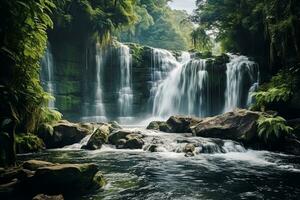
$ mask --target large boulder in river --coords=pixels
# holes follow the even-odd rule
[[[35,196],[35,198],[34,196],[32,200],[64,200],[64,197],[61,195],[51,195],[53,196],[43,194],[39,194]]]
[[[52,126],[48,125],[43,125],[38,132],[39,137],[43,139],[47,148],[59,148],[76,143],[80,142],[83,138],[89,134],[93,133],[90,127],[83,124],[78,124],[69,122],[65,120],[62,120]]]
[[[98,172],[98,167],[94,164],[55,164],[57,165],[38,168],[30,182],[30,187],[33,188],[35,193],[50,194],[61,194],[71,196],[78,194],[84,194],[88,192],[93,189],[98,188],[103,186],[104,181],[102,179],[100,182],[98,174],[96,178],[94,177]]]
[[[119,148],[137,149],[141,149],[143,147],[144,143],[145,142],[141,139],[145,136],[143,135],[142,135],[140,131],[123,130],[119,130],[110,134],[108,138],[109,143],[115,145]]]
[[[178,115],[176,116],[171,116],[166,122],[160,121],[154,121],[150,123],[147,127],[147,129],[156,130],[169,133],[191,133],[191,131],[190,127],[201,122],[201,119],[194,117],[182,116]]]
[[[191,126],[193,126],[197,124],[202,121],[201,119],[193,117],[181,116],[177,115],[179,116],[172,116],[168,119],[166,123],[167,123],[169,127],[171,127],[172,132],[177,133],[190,133],[191,131]]]
[[[242,109],[239,109],[220,115],[203,119],[200,123],[191,127],[192,133],[197,136],[214,138],[227,139],[244,142],[245,143],[249,142],[253,140],[257,137],[257,120],[261,114],[260,112],[254,112],[247,110]]]
[[[105,125],[103,125],[96,129],[88,141],[87,144],[82,147],[82,149],[94,150],[99,149],[103,146],[102,145],[108,142],[108,136],[110,132],[110,128],[109,126],[104,124]]]

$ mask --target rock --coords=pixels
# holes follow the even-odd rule
[[[32,178],[32,182],[31,183],[30,188],[34,188],[35,192],[45,194],[57,194],[70,195],[83,194],[94,188],[98,188],[102,186],[99,183],[94,181],[94,177],[98,171],[97,165],[93,164],[61,164],[57,165],[38,168],[35,174]]]
[[[194,144],[186,144],[186,145],[183,150],[183,152],[184,152],[186,157],[190,157],[195,156],[195,155],[194,151],[195,153],[195,148]]]
[[[289,154],[300,155],[300,140],[296,138],[294,138],[290,136],[288,137],[286,137],[284,141],[281,145],[279,150]]]
[[[248,143],[257,138],[257,120],[262,113],[249,111],[242,109],[237,109],[237,110],[213,117],[203,119],[200,123],[191,127],[191,129],[194,135],[202,137],[218,138],[223,139],[228,139],[237,141],[245,143]]]
[[[32,200],[64,200],[64,197],[61,195],[50,196],[43,194],[39,194],[35,196],[35,198],[34,196]]]
[[[113,121],[112,121],[108,123],[111,127],[113,130],[122,129],[122,127],[117,123],[119,122]]]
[[[193,117],[181,116],[171,116],[166,122],[160,121],[154,121],[149,124],[147,128],[147,129],[158,130],[163,132],[174,133],[191,133],[191,131],[190,127],[195,125],[200,122],[201,122],[201,119]]]
[[[142,139],[138,138],[133,138],[128,140],[127,140],[124,146],[124,148],[129,149],[142,149],[143,145],[144,145],[144,141]]]
[[[116,147],[117,149],[121,149],[124,148],[124,147],[126,143],[126,139],[121,139],[117,141]]]
[[[50,132],[42,134],[42,130],[40,131],[39,136],[43,139],[45,143],[47,148],[59,148],[76,143],[80,142],[85,136],[92,133],[92,132],[89,127],[85,124],[82,125],[73,123],[63,120],[64,121],[60,121],[52,126],[53,128],[53,133]]]
[[[106,181],[103,175],[99,170],[95,175],[93,179],[93,180],[96,184],[98,186],[102,187],[106,185]]]
[[[96,129],[90,138],[87,143],[83,148],[85,149],[92,150],[100,149],[102,146],[104,144],[108,142],[108,136],[110,132],[109,128],[110,127],[106,125],[102,125],[102,126]]]
[[[54,166],[55,164],[49,162],[37,160],[27,160],[29,161],[25,161],[22,166],[23,166],[23,168],[28,170],[35,171],[39,168],[44,167]]]
[[[38,137],[36,135],[30,134],[16,134],[16,139],[15,137],[16,145],[16,152],[20,154],[24,153],[28,153],[37,152],[42,150],[45,149],[45,145],[43,141]]]
[[[147,146],[146,150],[152,152],[158,152],[158,147],[159,149],[158,145],[154,144],[149,145],[151,146]]]
[[[298,119],[292,119],[287,121],[287,125],[293,128],[293,133],[299,140],[300,138],[300,118],[296,118]]]
[[[138,135],[142,137],[140,132],[138,131],[121,130],[119,130],[114,132],[109,135],[108,140],[110,144],[116,145],[119,140],[122,139],[129,140],[127,139],[133,138],[133,135],[137,136]],[[130,135],[132,136],[129,136]]]
[[[169,126],[166,122],[160,121],[152,121],[154,122],[150,122],[150,123],[147,127],[147,129],[156,130],[170,133],[172,132],[171,126],[170,128]]]
[[[198,118],[182,116],[171,116],[166,122],[170,128],[171,128],[172,132],[177,133],[190,133],[191,131],[190,127],[195,125],[201,122],[202,120]]]

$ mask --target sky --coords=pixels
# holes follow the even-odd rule
[[[192,13],[193,9],[197,8],[195,4],[196,0],[172,0],[174,1],[168,4],[172,7],[170,8],[181,10],[185,10],[190,14]]]

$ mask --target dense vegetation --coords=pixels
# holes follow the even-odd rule
[[[193,25],[188,19],[188,15],[185,11],[175,10],[170,9],[168,5],[169,0],[159,0],[155,1],[143,0],[138,0],[134,8],[137,14],[137,19],[136,23],[129,27],[125,28],[122,32],[117,34],[120,40],[126,42],[133,42],[160,48],[176,50],[187,50],[192,47],[190,34],[193,29]]]
[[[300,53],[299,51],[300,43],[299,39],[300,35],[299,27],[300,23],[300,2],[296,0],[235,0],[197,0],[198,8],[194,16],[191,17],[194,22],[199,24],[202,29],[209,30],[215,32],[217,40],[221,43],[224,50],[239,53],[256,57],[262,64],[275,72],[284,66],[287,67],[295,63],[299,62]]]
[[[45,49],[47,42],[47,29],[53,27],[53,20],[55,29],[62,30],[67,32],[76,29],[96,33],[102,42],[109,40],[111,32],[121,26],[132,23],[135,19],[135,15],[133,11],[134,0],[105,1],[85,0],[76,1],[68,0],[64,1],[54,0],[20,0],[16,1],[6,0],[1,2],[0,7],[0,17],[2,21],[0,27],[0,56],[1,60],[0,77],[0,108],[1,112],[0,119],[0,166],[13,165],[15,161],[15,133],[22,133],[27,134],[36,132],[38,127],[41,123],[59,119],[61,114],[47,108],[48,102],[52,97],[45,92],[41,86],[39,78],[40,68],[40,61]],[[30,137],[23,138],[18,137],[18,141],[24,141]],[[81,23],[85,27],[75,27]]]

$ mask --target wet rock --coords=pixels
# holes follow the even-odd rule
[[[152,144],[148,146],[144,149],[151,152],[158,152],[158,150],[159,146],[154,144]]]
[[[195,150],[195,145],[193,144],[186,144],[183,150],[183,152],[184,152],[186,157],[190,157],[195,156],[195,152],[194,154]]]
[[[124,148],[129,149],[142,149],[143,145],[144,145],[144,141],[142,139],[138,138],[133,138],[128,140],[127,140],[124,146]]]
[[[161,121],[154,121],[150,123],[147,127],[147,129],[153,130],[157,130],[159,131],[171,133],[172,131],[171,127],[165,122]]]
[[[98,188],[102,186],[99,182],[95,182],[94,179],[95,176],[98,171],[97,165],[93,164],[57,164],[59,165],[50,166],[46,167],[38,168],[35,174],[32,178],[30,187],[34,188],[35,192],[39,193],[48,194],[58,194],[69,195],[82,194],[86,193],[93,188]]]
[[[43,133],[41,129],[39,132],[39,137],[41,137],[45,143],[47,148],[59,148],[76,143],[80,142],[85,136],[92,133],[92,132],[88,125],[86,124],[78,124],[69,122],[65,120],[63,120],[53,125],[53,132],[51,131],[46,132],[48,133]]]
[[[43,194],[39,194],[35,196],[35,198],[34,196],[32,200],[64,200],[64,197],[61,195],[50,196],[48,195]]]
[[[101,149],[102,145],[108,142],[108,136],[110,132],[109,126],[107,125],[103,125],[96,129],[88,141],[86,145],[81,148],[91,150]]]
[[[49,162],[37,160],[27,160],[29,161],[25,161],[22,166],[23,166],[23,168],[28,170],[35,171],[39,168],[44,167],[54,166],[55,164]]]
[[[124,148],[124,147],[126,143],[126,139],[121,139],[117,141],[116,147],[117,149],[121,149]]]
[[[103,175],[99,170],[95,175],[93,179],[93,180],[96,184],[97,188],[98,186],[102,187],[106,185],[106,181]]]
[[[120,139],[124,139],[126,140],[131,139],[137,137],[142,137],[141,132],[137,131],[123,130],[119,130],[114,132],[109,135],[108,140],[110,144],[116,145],[117,143]]]
[[[112,121],[108,123],[111,127],[113,129],[110,131],[121,129],[123,128],[117,123],[119,122],[113,121]]]
[[[242,109],[237,109],[237,110],[213,117],[206,118],[196,125],[191,127],[191,129],[194,135],[202,137],[218,138],[223,139],[227,139],[244,142],[244,143],[248,143],[256,139],[257,135],[257,124],[256,122],[259,117],[262,114],[258,112],[254,112]]]
[[[193,117],[179,116],[171,116],[166,122],[170,128],[171,128],[172,132],[177,133],[189,133],[191,132],[191,128],[190,127],[195,125],[201,122],[202,120],[198,118]]]

